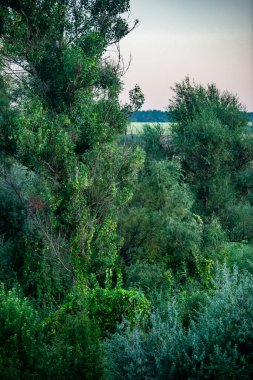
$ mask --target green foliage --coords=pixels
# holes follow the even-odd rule
[[[78,2],[70,0],[65,1],[53,0],[45,0],[35,5],[31,4],[30,0],[16,2],[8,1],[2,2],[1,9],[3,50],[5,55],[10,57],[24,67],[32,77],[33,82],[37,86],[37,90],[46,102],[50,109],[57,111],[62,110],[70,105],[77,90],[86,89],[99,82],[99,64],[103,53],[107,46],[127,35],[130,29],[125,18],[120,15],[129,10],[129,0],[113,1],[84,1]]]
[[[151,325],[149,329],[143,330],[137,327],[133,329],[126,327],[116,333],[105,344],[109,368],[109,379],[143,379],[147,378],[156,379],[177,379],[181,378],[188,379],[221,379],[225,377],[229,379],[250,379],[252,372],[252,324],[253,318],[251,305],[253,296],[252,277],[248,272],[239,275],[237,271],[230,272],[225,268],[219,272],[215,284],[215,289],[212,293],[212,297],[205,301],[200,310],[195,316],[195,321],[191,322],[188,329],[183,328],[177,309],[183,306],[174,301],[170,301],[166,309],[154,312],[151,318]],[[186,303],[187,308],[192,302],[190,298]]]
[[[188,123],[194,120],[197,115],[201,115],[203,109],[209,109],[214,111],[216,116],[223,124],[228,126],[233,130],[239,129],[243,127],[246,120],[247,120],[247,116],[244,112],[243,106],[239,102],[237,97],[227,92],[221,94],[214,84],[209,84],[206,88],[199,84],[191,83],[191,82],[188,76],[185,80],[180,83],[176,83],[174,89],[175,94],[170,102],[169,109],[172,115],[173,120],[177,123],[179,123],[182,128]]]
[[[232,268],[236,266],[240,272],[246,270],[252,273],[253,269],[253,248],[251,244],[245,242],[243,243],[227,243],[225,247],[227,255],[227,265]]]
[[[219,220],[215,217],[213,217],[209,220],[206,220],[206,222],[203,227],[203,245],[206,251],[208,251],[212,256],[212,253],[216,253],[216,255],[217,255],[224,245],[227,240],[227,236],[224,230],[223,230]]]
[[[2,0],[0,7],[0,279],[5,285],[0,289],[0,378],[7,379],[101,379],[107,378],[152,379],[224,379],[249,379],[252,372],[252,275],[242,272],[245,268],[252,272],[252,163],[253,141],[250,134],[246,134],[247,116],[236,97],[227,93],[220,93],[213,84],[205,87],[189,83],[189,79],[175,85],[175,96],[169,107],[175,122],[172,135],[168,136],[159,124],[152,128],[147,125],[136,144],[118,144],[119,136],[127,131],[127,117],[142,106],[145,97],[137,84],[129,94],[130,104],[122,106],[118,98],[122,86],[120,65],[105,58],[108,48],[130,32],[131,27],[128,23],[129,0],[61,0],[22,1]],[[226,261],[231,269],[235,263],[242,273],[224,271],[218,273],[219,280],[213,281],[217,264]],[[105,366],[104,347],[107,353],[108,373],[104,371]],[[101,342],[107,338],[105,346]]]
[[[58,313],[57,324],[54,317],[54,323],[49,323],[52,319],[46,318],[46,322],[42,320],[38,312],[33,309],[29,304],[28,300],[23,298],[16,290],[6,291],[1,286],[0,295],[0,371],[1,379],[32,379],[36,378],[41,379],[103,379],[103,356],[99,339],[99,331],[95,323],[88,318],[86,312],[83,310],[74,314],[63,312]]]
[[[9,125],[13,115],[13,110],[11,110],[10,103],[10,97],[8,91],[10,87],[10,83],[6,77],[2,75],[3,64],[0,56],[0,129],[4,131],[4,129],[9,131],[10,125]],[[6,140],[6,138],[5,134],[1,134],[0,139],[0,149],[1,159],[3,149],[7,149],[7,145],[12,145],[11,142]],[[11,149],[11,146],[8,148]]]
[[[196,281],[194,282],[189,280],[185,286],[181,287],[180,291],[176,292],[175,296],[174,296],[179,317],[183,327],[187,330],[193,321],[197,321],[198,317],[208,303],[209,300],[207,292],[202,288],[199,285]],[[213,280],[213,276],[211,279]]]
[[[92,320],[100,329],[104,336],[115,331],[118,324],[124,319],[130,320],[131,324],[136,324],[140,321],[148,317],[150,310],[150,303],[140,291],[124,289],[118,285],[116,287],[112,287],[111,280],[107,278],[107,288],[103,289],[96,282],[96,286],[92,289],[74,289],[73,293],[69,294],[66,303],[62,305],[62,307],[48,317],[48,329],[53,331],[61,328],[62,318],[67,314],[86,313],[90,320]]]
[[[124,249],[127,249],[129,256],[134,260],[143,259],[151,263],[162,262],[168,267],[179,270],[193,260],[194,262],[194,252],[198,251],[201,239],[202,227],[201,219],[191,212],[192,200],[191,196],[186,186],[182,183],[180,169],[176,162],[164,161],[150,161],[142,174],[132,203],[122,219],[121,228],[125,241]]]
[[[1,211],[0,228],[0,234],[1,238],[0,247],[0,259],[1,263],[0,276],[1,281],[4,281],[10,285],[12,284],[20,267],[23,265],[23,256],[21,252],[24,247],[22,239],[22,230],[25,224],[26,216],[22,202],[19,198],[13,187],[14,182],[17,188],[18,186],[17,181],[14,180],[14,170],[10,175],[8,168],[2,163],[0,170],[0,207]]]
[[[123,317],[130,321],[132,324],[136,324],[140,319],[148,316],[150,307],[150,303],[143,294],[135,290],[126,290],[121,288],[111,289],[104,289],[98,288],[91,291],[91,292],[88,296],[91,315],[102,329],[108,332],[114,332],[118,323],[122,322]]]
[[[230,206],[226,215],[225,220],[229,234],[230,240],[233,242],[241,242],[252,241],[253,231],[252,218],[252,214],[253,210],[250,202],[246,200],[242,200],[236,204]]]
[[[46,0],[35,4],[28,1],[19,2],[4,1],[0,8],[2,26],[1,33],[1,51],[5,58],[6,65],[14,63],[24,72],[15,81],[11,90],[1,78],[1,112],[5,111],[11,101],[15,104],[15,111],[8,127],[0,123],[3,152],[11,162],[10,166],[23,167],[31,181],[29,191],[15,182],[8,201],[7,187],[5,183],[1,190],[5,204],[3,208],[4,223],[1,232],[3,236],[2,262],[11,263],[12,277],[21,284],[26,294],[36,299],[40,305],[59,304],[65,291],[70,289],[74,279],[87,282],[91,273],[102,274],[101,281],[102,286],[107,268],[117,265],[121,240],[117,233],[118,212],[131,199],[133,186],[143,162],[143,155],[140,149],[133,151],[116,146],[114,142],[119,133],[125,131],[127,123],[125,109],[120,106],[118,97],[121,86],[116,66],[104,59],[103,55],[108,46],[128,34],[130,28],[122,13],[129,11],[129,1],[71,1]],[[140,88],[132,91],[131,106],[139,106],[143,98]]]
[[[165,135],[165,132],[161,124],[157,124],[151,127],[151,126],[147,124],[145,125],[144,125],[142,137],[144,141],[144,148],[147,154],[148,158],[149,159],[153,160],[151,159],[157,160],[166,159],[167,157],[171,157],[171,153],[172,153],[170,145],[170,137]]]
[[[137,179],[138,173],[143,164],[144,156],[142,151],[138,148],[134,151],[128,148],[120,147],[115,144],[104,144],[104,146],[93,150],[85,155],[85,160],[88,174],[87,177],[87,188],[85,189],[78,185],[75,192],[75,197],[71,197],[68,208],[64,214],[64,220],[77,228],[72,232],[71,237],[73,244],[73,259],[75,264],[77,276],[86,273],[84,272],[99,274],[99,281],[102,286],[107,268],[112,268],[119,263],[119,250],[122,245],[122,240],[117,231],[118,216],[121,210],[128,204],[132,197],[133,193],[133,187]]]
[[[1,379],[33,379],[38,377],[40,366],[43,360],[43,346],[42,333],[39,327],[39,315],[19,293],[20,292],[13,290],[7,292],[1,284],[0,293],[0,373]]]
[[[252,170],[250,164],[252,158],[252,136],[245,134],[248,122],[246,113],[236,97],[229,93],[220,93],[214,84],[205,87],[191,83],[188,77],[183,82],[175,85],[175,95],[170,104],[169,109],[176,123],[173,128],[175,151],[180,158],[186,179],[197,198],[196,207],[198,213],[210,216],[214,214],[218,216],[223,224],[231,234],[233,240],[233,230],[236,229],[236,239],[245,239],[245,234],[250,240],[252,233],[239,226],[236,221],[238,217],[243,220],[249,214],[253,214],[250,206],[247,213],[243,210],[235,216],[233,211],[240,202],[240,210],[243,204],[247,203],[250,183],[248,179]]]
[[[197,322],[193,323],[189,331],[189,338],[190,342],[194,342],[191,358],[191,365],[196,377],[200,378],[204,376],[208,378],[222,378],[225,376],[230,379],[237,379],[241,378],[250,379],[252,371],[252,323],[253,317],[251,305],[253,296],[252,277],[249,273],[245,272],[238,274],[237,270],[230,272],[225,268],[218,272],[215,285],[216,289],[208,304],[200,315]]]
[[[68,286],[70,286],[72,279],[70,273],[65,268],[69,263],[68,259],[59,248],[65,244],[64,239],[60,239],[55,237],[52,231],[52,225],[53,221],[45,214],[44,205],[46,194],[44,194],[45,199],[40,195],[36,177],[33,172],[22,166],[15,163],[4,161],[1,167],[0,177],[1,185],[0,189],[1,221],[0,227],[1,237],[0,255],[1,265],[0,277],[10,288],[17,282],[21,285],[26,295],[36,298],[39,304],[48,305],[54,303],[54,298],[60,299]]]
[[[131,112],[134,112],[141,108],[145,100],[144,95],[141,90],[139,86],[140,85],[135,85],[134,89],[130,90],[129,94],[130,102],[130,106],[129,108]]]
[[[81,312],[76,312],[75,314],[65,313],[66,314],[61,313],[60,324],[57,329],[52,335],[50,340],[51,342],[48,348],[49,353],[49,357],[47,377],[49,379],[99,379],[104,379],[103,372],[103,355],[99,339],[99,331],[95,324],[88,318],[86,313],[84,310]]]
[[[137,327],[133,329],[129,326],[122,326],[111,338],[105,342],[105,348],[107,353],[108,365],[108,379],[143,379],[147,378],[154,379],[169,379],[176,378],[177,368],[178,363],[182,360],[180,352],[185,347],[185,336],[174,305],[170,303],[162,316],[157,313],[153,313],[151,317],[151,328],[146,332]]]
[[[161,293],[164,294],[168,293],[172,285],[172,274],[170,270],[166,270],[165,266],[159,263],[150,264],[144,261],[142,262],[137,262],[133,264],[126,268],[126,284],[127,288],[138,289],[144,292],[145,295],[150,298],[156,297],[156,295]]]

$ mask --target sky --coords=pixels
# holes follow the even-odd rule
[[[129,90],[137,84],[141,87],[146,99],[142,109],[158,109],[165,110],[173,93],[171,89],[175,83],[182,81],[187,75],[197,83],[215,83],[220,90],[227,90],[237,95],[249,112],[253,112],[253,0],[130,0],[131,13],[129,20],[132,25],[135,19],[139,19],[139,25],[127,36],[120,42],[120,50],[126,67],[131,57],[130,67],[123,78],[124,88],[121,97],[122,102],[127,102]]]

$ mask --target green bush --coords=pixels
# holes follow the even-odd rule
[[[86,312],[82,311],[74,314],[66,313],[62,313],[57,325],[51,325],[51,341],[48,347],[48,368],[47,379],[67,379],[101,380],[104,378],[103,371],[103,355],[99,338],[99,331],[96,325],[88,317]]]
[[[7,291],[1,285],[0,292],[0,378],[8,380],[25,379],[32,379],[36,378],[40,372],[39,368],[43,362],[43,343],[42,334],[40,328],[40,322],[38,313],[30,306],[27,300],[23,298],[17,291],[13,290]]]
[[[151,264],[144,262],[138,262],[126,268],[126,287],[129,289],[138,289],[144,292],[145,295],[149,297],[155,297],[157,293],[166,293],[171,288],[173,278],[170,270],[166,270],[164,265],[157,263]]]
[[[88,296],[89,304],[89,314],[95,319],[98,324],[104,331],[113,332],[115,331],[117,324],[121,322],[123,317],[134,324],[142,317],[146,317],[149,315],[150,303],[141,292],[134,290],[126,290],[121,288],[107,289],[98,288],[93,290],[92,290]]]
[[[112,379],[205,379],[250,379],[253,371],[253,311],[252,307],[253,299],[253,276],[247,272],[239,274],[236,270],[230,272],[226,267],[218,271],[217,278],[214,284],[214,290],[209,292],[209,297],[192,319],[188,328],[183,328],[181,318],[185,316],[178,312],[182,306],[175,299],[169,302],[167,310],[163,308],[153,313],[151,319],[151,325],[145,329],[127,327],[116,332],[105,344],[108,363],[108,376]],[[191,300],[185,304],[189,306]]]
[[[239,271],[247,270],[248,271],[252,273],[253,273],[253,248],[252,244],[245,242],[243,243],[227,243],[225,247],[227,259],[227,265],[232,268],[235,266],[237,267]]]
[[[93,289],[82,289],[77,287],[67,298],[67,302],[61,306],[58,310],[50,315],[46,320],[47,330],[51,330],[54,331],[59,329],[61,325],[61,321],[64,315],[74,315],[77,313],[85,313],[100,329],[103,335],[110,333],[115,332],[117,324],[121,323],[123,319],[129,320],[132,324],[136,324],[141,319],[149,316],[150,310],[150,303],[144,295],[144,294],[139,291],[133,290],[128,290],[118,287],[113,289],[107,288],[105,289],[97,286]]]
[[[139,182],[132,202],[130,207],[121,215],[120,232],[124,238],[124,250],[130,263],[143,260],[152,264],[159,264],[163,263],[167,269],[180,270],[194,259],[194,253],[198,251],[200,246],[202,230],[202,222],[200,218],[191,211],[193,200],[188,188],[183,184],[181,169],[177,162],[161,160],[147,162],[145,169],[141,174]]]
[[[154,312],[151,317],[151,328],[147,331],[141,329],[137,327],[132,329],[131,326],[123,326],[111,338],[105,342],[105,349],[107,354],[108,364],[108,379],[116,379],[168,379],[177,378],[179,364],[183,359],[183,351],[186,344],[186,338],[175,307],[174,303],[169,303],[162,313]]]
[[[23,298],[16,290],[5,291],[2,286],[0,289],[0,378],[4,380],[31,379],[103,379],[103,371],[104,363],[98,328],[95,323],[87,315],[85,310],[79,311],[61,310],[48,317],[43,321],[40,317],[39,313],[30,306],[27,299]]]
[[[165,131],[159,122],[157,125],[151,126],[148,124],[144,125],[142,136],[141,136],[143,140],[144,144],[144,148],[147,154],[149,160],[152,159],[159,160],[164,159],[171,155],[171,151],[170,146],[168,140],[168,136],[165,135]]]
[[[188,328],[192,321],[197,320],[199,314],[200,314],[204,307],[208,302],[208,297],[206,292],[198,286],[198,283],[192,283],[194,284],[187,283],[183,288],[176,296],[176,301],[178,313],[183,326]]]
[[[193,322],[189,330],[188,337],[190,352],[190,363],[193,373],[196,378],[223,379],[223,378],[234,379],[250,379],[253,369],[253,311],[252,307],[253,299],[253,276],[247,272],[243,272],[239,274],[237,270],[231,272],[226,268],[218,271],[217,278],[215,284],[216,288],[208,304],[199,316],[197,322]]]

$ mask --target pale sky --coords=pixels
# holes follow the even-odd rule
[[[126,65],[131,54],[132,59],[130,68],[123,79],[125,85],[121,98],[123,102],[127,102],[129,90],[133,88],[135,84],[139,84],[145,96],[146,101],[142,109],[159,109],[164,110],[168,105],[168,101],[172,94],[170,87],[176,82],[181,81],[188,75],[198,83],[204,84],[214,82],[220,90],[228,90],[238,95],[241,102],[246,106],[248,111],[253,111],[253,0],[130,0],[131,10],[130,20],[139,19],[139,25],[127,36],[120,42],[121,52]]]

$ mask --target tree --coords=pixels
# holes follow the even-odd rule
[[[126,109],[120,106],[118,96],[121,86],[116,64],[111,64],[103,58],[106,49],[129,33],[130,28],[122,15],[129,10],[129,0],[111,1],[107,0],[77,1],[71,0],[15,1],[2,1],[0,7],[1,29],[1,58],[3,63],[2,72],[12,79],[9,95],[12,110],[14,114],[7,127],[1,124],[1,147],[4,160],[1,181],[5,190],[1,194],[2,213],[6,218],[5,228],[14,231],[15,218],[10,218],[12,207],[23,217],[18,224],[19,239],[18,250],[19,261],[10,263],[26,293],[43,302],[51,297],[55,301],[63,296],[66,284],[68,288],[74,279],[87,281],[93,270],[103,285],[106,269],[115,265],[118,259],[118,249],[121,243],[116,231],[118,210],[121,204],[125,205],[131,196],[131,186],[143,161],[141,150],[133,151],[116,146],[113,142],[118,134],[125,130],[127,124]],[[140,90],[137,95],[133,92],[131,101],[133,109],[143,101]],[[18,238],[3,235],[3,251]],[[22,171],[27,173],[28,185],[22,180]],[[7,190],[16,195],[7,201]],[[13,169],[17,170],[18,177],[13,178]],[[56,278],[60,281],[59,287],[54,284]],[[3,103],[1,113],[7,107]]]
[[[194,200],[188,186],[184,182],[180,165],[177,161],[172,159],[161,126],[158,125],[154,127],[146,126],[141,139],[146,154],[145,165],[140,173],[138,182],[135,187],[135,192],[132,200],[128,208],[122,211],[119,227],[125,243],[122,248],[123,255],[127,263],[136,267],[130,268],[129,273],[137,273],[136,268],[141,264],[142,271],[147,264],[151,267],[157,265],[163,268],[164,278],[166,271],[171,270],[175,273],[186,273],[193,272],[195,268],[195,257],[199,251],[202,237],[202,219],[192,212],[192,207]]]
[[[175,94],[169,105],[169,110],[175,123],[173,130],[173,140],[176,153],[180,158],[186,179],[197,198],[197,212],[209,217],[215,213],[231,231],[236,222],[232,215],[237,205],[245,204],[250,201],[248,196],[251,185],[248,179],[248,174],[251,170],[250,163],[253,158],[253,141],[252,136],[246,134],[248,120],[246,112],[235,96],[227,92],[220,93],[214,84],[205,87],[190,82],[188,77],[181,83],[176,84],[174,90]],[[247,231],[242,229],[237,235],[237,239],[251,238],[252,227]]]

